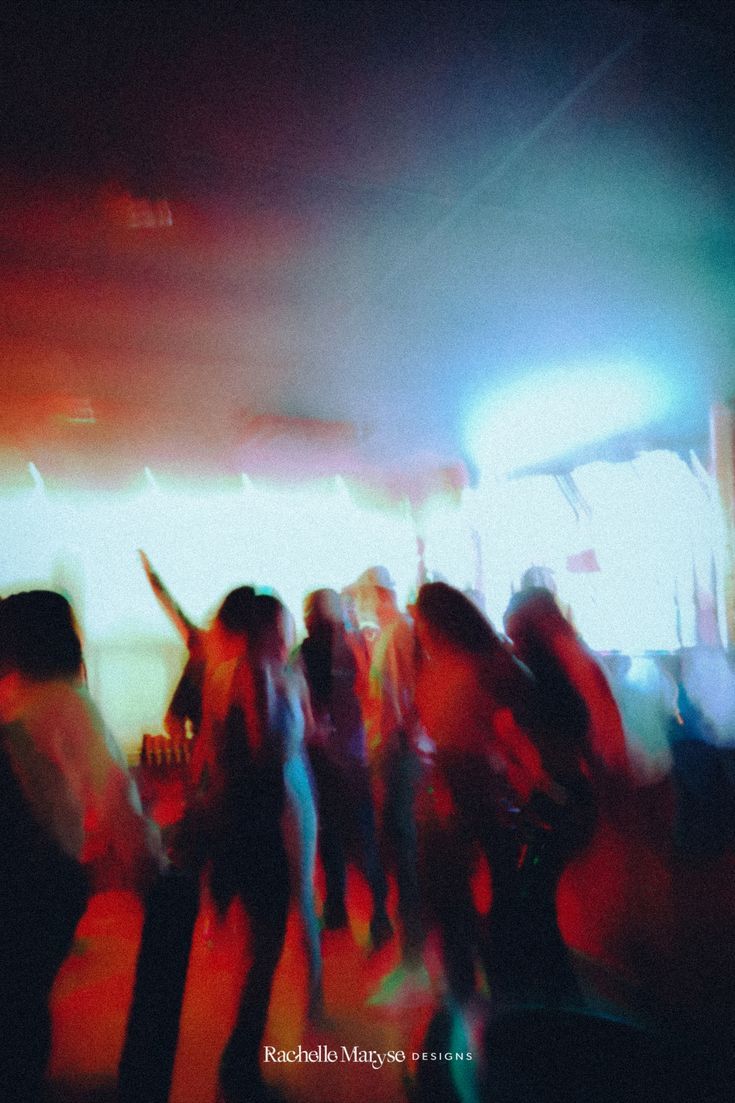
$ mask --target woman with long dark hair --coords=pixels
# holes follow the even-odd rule
[[[263,630],[258,597],[250,587],[240,587],[226,597],[206,637],[207,658],[202,687],[202,721],[193,762],[193,793],[172,847],[176,869],[159,879],[149,899],[137,967],[133,1001],[119,1073],[120,1103],[165,1103],[170,1089],[192,935],[199,907],[199,877],[206,870],[212,897],[222,915],[237,896],[249,917],[251,962],[239,1004],[235,1024],[219,1064],[220,1098],[230,1103],[274,1098],[260,1072],[260,1050],[268,1013],[274,976],[284,946],[289,904],[289,873],[282,823],[285,795],[282,743],[271,730],[267,688],[261,658]]]
[[[513,595],[504,618],[506,631],[513,643],[513,651],[531,671],[536,679],[543,708],[537,733],[544,760],[554,778],[581,773],[588,777],[617,776],[622,780],[628,777],[628,763],[624,731],[620,713],[602,667],[561,611],[553,594],[543,588],[531,588]]]
[[[416,699],[419,716],[435,747],[434,808],[430,816],[425,847],[430,868],[425,880],[430,913],[438,923],[442,940],[449,991],[462,1004],[475,991],[475,954],[480,957],[493,987],[511,996],[526,994],[523,961],[526,949],[520,939],[523,905],[519,873],[524,843],[519,824],[519,810],[544,780],[540,757],[527,732],[534,704],[534,681],[513,656],[482,613],[461,592],[439,581],[421,586],[415,609],[416,633],[422,652]],[[478,850],[488,863],[492,880],[492,908],[487,926],[478,914],[472,896],[472,879]]]

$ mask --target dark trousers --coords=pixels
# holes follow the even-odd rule
[[[194,927],[199,908],[199,876],[180,873],[173,869],[161,874],[146,899],[145,917],[137,963],[133,996],[119,1069],[119,1103],[166,1103],[169,1094],[178,1039],[179,1023]]]
[[[564,833],[524,826],[503,783],[480,756],[454,755],[440,757],[441,768],[452,796],[453,810],[445,820],[428,827],[425,850],[425,891],[430,915],[439,928],[449,991],[462,1003],[475,991],[475,961],[482,963],[496,998],[510,1002],[540,1000],[546,1003],[574,1003],[579,992],[556,919],[556,887],[570,852]],[[492,904],[488,917],[479,916],[471,889],[476,859],[481,854],[487,860],[492,879]]]
[[[34,877],[35,870],[29,869],[29,879],[0,886],[0,893],[8,893],[0,925],[0,1098],[5,1103],[35,1103],[42,1095],[45,1073],[51,1051],[51,1024],[49,998],[55,978],[71,947],[75,930],[88,902],[88,881],[82,867],[72,859],[60,854],[57,860],[46,864],[42,880]]]
[[[383,766],[383,777],[385,790],[383,809],[383,842],[394,864],[398,891],[398,908],[401,921],[404,959],[410,964],[419,963],[424,934],[421,913],[418,866],[418,828],[416,814],[416,797],[422,770],[419,756],[404,733],[399,733],[395,746],[388,751]]]
[[[734,751],[730,748],[722,749],[696,738],[678,738],[671,741],[673,775],[676,797],[676,808],[674,832],[676,846],[681,855],[693,858],[712,858],[721,855],[735,840],[735,769],[733,765]]]
[[[169,871],[161,876],[149,895],[136,972],[134,992],[119,1070],[119,1103],[165,1103],[169,1095],[178,1039],[179,1025],[193,933],[199,907],[199,875]],[[274,974],[284,945],[289,902],[288,869],[280,833],[259,840],[257,858],[251,838],[248,848],[253,857],[243,876],[242,859],[246,851],[241,850],[227,877],[239,881],[236,893],[241,898],[250,920],[252,962],[240,1001],[236,1023],[221,1060],[220,1079],[228,1099],[246,1098],[260,1081],[259,1054],[266,1023]]]
[[[373,900],[373,915],[385,915],[387,892],[387,884],[379,853],[375,815],[367,767],[360,763],[347,765],[336,762],[318,748],[310,754],[316,784],[319,813],[319,846],[326,884],[326,899],[325,910],[339,913],[345,906],[347,860],[349,853],[353,849],[359,867],[369,886]]]
[[[250,920],[252,964],[241,996],[235,1025],[222,1057],[220,1065],[220,1080],[228,1100],[248,1099],[261,1080],[259,1061],[261,1045],[266,1025],[274,976],[285,942],[290,893],[288,863],[279,837],[276,852],[268,855],[268,871],[247,881],[238,891]]]

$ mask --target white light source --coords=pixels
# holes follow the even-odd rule
[[[637,364],[604,363],[592,365],[557,366],[530,374],[512,385],[489,394],[469,416],[466,431],[467,446],[479,468],[500,475],[545,463],[585,447],[643,427],[660,419],[671,406],[670,390],[656,373]]]

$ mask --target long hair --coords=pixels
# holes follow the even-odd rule
[[[279,617],[285,615],[286,608],[280,600],[275,595],[267,593],[259,593],[254,596],[248,628],[248,635],[254,656],[257,654],[267,635],[275,626]]]
[[[580,662],[589,663],[589,658],[573,627],[560,610],[553,594],[544,588],[532,587],[513,595],[505,615],[505,625],[519,659],[531,670],[539,687],[545,730],[549,736],[563,739],[574,753],[585,758],[590,754],[588,731],[590,720],[589,707],[573,684],[554,650],[554,639],[560,636],[572,642]]]
[[[229,592],[224,599],[214,619],[228,632],[233,635],[247,635],[251,627],[256,596],[256,592],[252,586],[240,586]]]
[[[419,590],[416,606],[417,613],[449,646],[475,660],[481,682],[501,707],[510,707],[517,721],[525,726],[529,721],[529,704],[532,693],[532,684],[525,671],[516,661],[489,621],[471,600],[459,590],[443,582],[425,583]]]
[[[489,655],[503,648],[502,642],[490,623],[478,608],[465,594],[444,582],[432,582],[421,585],[416,604],[417,612],[431,628],[453,646],[471,655]]]

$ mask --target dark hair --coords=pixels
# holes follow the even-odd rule
[[[548,589],[541,587],[532,587],[516,593],[512,596],[504,616],[506,630],[520,651],[524,651],[527,647],[548,646],[553,635],[559,633],[576,638],[574,629],[560,609],[554,596]]]
[[[419,590],[416,606],[417,612],[430,626],[452,646],[461,650],[476,662],[481,683],[501,707],[509,707],[518,723],[525,727],[531,719],[528,709],[533,686],[528,673],[514,658],[489,621],[471,600],[460,591],[443,582],[425,583]]]
[[[81,675],[83,661],[81,644],[71,604],[60,594],[45,589],[14,594],[0,602],[0,674],[15,670],[33,681],[44,681],[59,678],[74,678]]]
[[[515,653],[531,671],[539,688],[539,698],[546,743],[541,749],[545,760],[550,755],[558,759],[558,749],[564,745],[578,762],[590,754],[588,735],[590,716],[587,702],[571,681],[553,646],[554,636],[562,635],[573,641],[578,661],[587,662],[584,647],[571,624],[564,616],[551,592],[544,588],[536,587],[513,594],[504,617],[505,627],[513,642]]]
[[[250,586],[241,586],[229,592],[224,599],[214,619],[227,631],[234,635],[246,635],[250,632],[256,595],[254,588]]]
[[[262,642],[263,638],[276,622],[279,615],[284,612],[285,606],[274,594],[254,594],[249,631],[250,638],[256,646]]]
[[[450,643],[471,654],[477,655],[488,654],[502,647],[501,641],[490,623],[474,603],[460,591],[443,582],[425,583],[420,589],[416,604],[416,611],[427,623]]]
[[[332,629],[336,625],[343,626],[342,603],[340,596],[334,589],[322,588],[309,593],[304,600],[304,617],[309,633],[322,631],[326,628]]]

